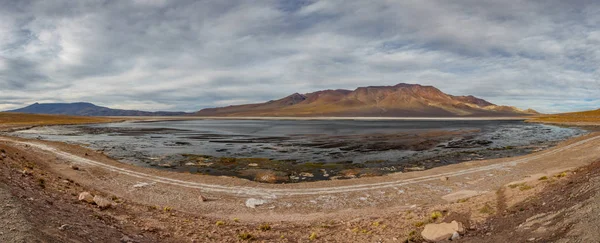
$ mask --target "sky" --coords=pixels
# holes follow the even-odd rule
[[[115,108],[148,110],[193,111],[208,107],[258,102],[281,98],[296,92],[306,93],[324,89],[353,89],[357,87],[403,83],[432,85],[447,93],[455,95],[475,95],[497,104],[529,108],[548,113],[596,109],[600,108],[600,1],[564,0],[342,0],[315,1],[311,0],[112,0],[0,0],[0,110],[16,108],[36,102],[73,102],[84,101]]]

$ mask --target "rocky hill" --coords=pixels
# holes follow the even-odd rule
[[[182,112],[153,112],[133,110],[112,109],[107,107],[98,106],[91,103],[80,102],[76,103],[48,103],[44,104],[36,103],[23,108],[7,111],[9,112],[13,112],[35,114],[57,114],[64,115],[87,116],[177,116],[188,115],[188,113]]]
[[[281,99],[262,103],[204,109],[194,114],[198,116],[214,116],[237,117],[261,116],[284,117],[282,116],[299,117],[324,116],[335,117],[442,117],[525,116],[539,114],[533,110],[522,110],[515,107],[496,105],[482,99],[472,96],[455,96],[444,93],[435,87],[401,83],[394,86],[377,86],[361,87],[354,90],[326,90],[305,94],[296,93]]]

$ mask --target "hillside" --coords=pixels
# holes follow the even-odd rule
[[[188,115],[184,112],[152,112],[133,110],[112,109],[107,107],[97,106],[90,103],[80,102],[78,103],[50,103],[42,104],[36,103],[26,107],[14,110],[8,111],[9,112],[36,114],[51,114],[64,115],[87,116],[175,116]]]
[[[597,125],[600,121],[600,109],[596,110],[566,113],[546,115],[538,117],[528,120],[530,122],[550,123],[565,124],[569,124],[592,125]]]
[[[403,83],[393,86],[379,86],[361,87],[354,90],[327,90],[304,94],[296,93],[281,99],[262,103],[204,109],[194,114],[198,116],[214,116],[237,117],[266,116],[281,117],[285,116],[298,117],[323,116],[342,117],[466,117],[489,116],[522,116],[538,114],[532,110],[523,110],[513,107],[496,105],[482,99],[472,96],[454,96],[446,94],[434,87]]]

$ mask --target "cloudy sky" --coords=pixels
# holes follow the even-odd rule
[[[179,0],[0,0],[0,110],[14,108],[35,102],[65,102],[86,101],[117,108],[194,111],[202,108],[276,99],[296,92],[304,93],[324,89],[353,89],[359,86],[411,83],[433,85],[448,93],[458,95],[472,94],[496,103],[553,112],[600,108],[600,1],[524,0],[330,0],[324,1],[302,0],[209,0],[205,1]]]

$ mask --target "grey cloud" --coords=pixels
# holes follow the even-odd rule
[[[63,101],[90,101],[109,106],[138,103],[141,109],[196,110],[205,107],[223,105],[229,102],[258,102],[282,97],[295,92],[309,92],[320,89],[392,84],[402,82],[430,84],[452,94],[473,94],[497,103],[534,108],[544,111],[561,111],[586,109],[598,103],[600,52],[597,47],[600,42],[600,2],[582,0],[570,1],[482,0],[446,1],[439,0],[371,1],[326,1],[292,0],[232,1],[94,0],[78,1],[56,0],[32,1],[4,0],[0,12],[0,101],[4,107],[22,105],[40,100]]]

